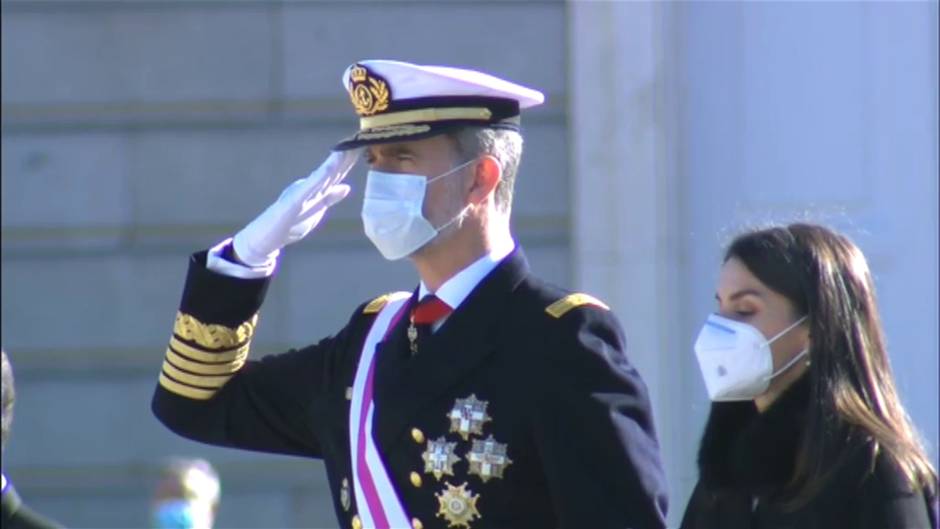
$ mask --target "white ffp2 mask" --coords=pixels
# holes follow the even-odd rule
[[[435,228],[423,215],[423,208],[427,187],[430,183],[456,172],[474,161],[470,160],[434,178],[427,178],[421,175],[402,173],[391,173],[374,170],[368,171],[363,208],[361,214],[365,233],[385,258],[389,260],[398,260],[410,255],[435,238],[439,232],[460,218],[466,208],[440,227]]]
[[[710,399],[714,401],[730,401],[751,400],[765,392],[773,378],[783,372],[808,353],[806,348],[774,373],[773,366],[773,359],[770,345],[806,319],[805,315],[769,340],[756,328],[751,325],[726,318],[713,313],[707,319],[696,340],[694,349]]]

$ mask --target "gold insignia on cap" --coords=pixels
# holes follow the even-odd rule
[[[475,394],[471,394],[470,396],[464,399],[457,399],[454,406],[447,416],[451,423],[450,430],[451,433],[458,433],[466,442],[472,434],[483,435],[482,429],[485,422],[492,420],[487,414],[488,401],[477,400]]]
[[[444,518],[448,523],[448,527],[461,527],[469,529],[472,521],[481,517],[476,505],[480,494],[474,494],[466,488],[467,482],[457,487],[445,482],[445,490],[435,495],[439,502],[439,509],[436,516]]]
[[[357,114],[361,116],[369,116],[385,110],[389,107],[390,92],[386,81],[380,77],[371,73],[368,69],[360,65],[355,65],[350,72],[350,84],[349,91],[351,100]]]
[[[434,475],[438,481],[445,474],[453,476],[453,465],[461,459],[453,453],[456,447],[456,442],[450,443],[442,436],[437,439],[428,441],[426,449],[422,454],[422,458],[425,464],[424,471]]]
[[[478,475],[484,483],[493,478],[502,478],[504,471],[512,462],[507,455],[507,445],[502,443],[498,443],[491,434],[486,440],[474,440],[471,451],[466,456],[469,463],[469,473],[472,475]]]
[[[547,313],[555,318],[560,318],[569,311],[584,305],[593,305],[605,310],[609,310],[608,306],[596,298],[587,294],[581,293],[573,293],[553,303],[545,309]]]
[[[340,492],[340,502],[342,507],[344,511],[349,511],[351,505],[350,486],[348,479],[344,478],[342,481]]]

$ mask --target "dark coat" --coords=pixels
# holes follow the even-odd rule
[[[545,309],[568,294],[533,277],[519,249],[492,271],[413,357],[409,354],[405,317],[376,349],[374,437],[407,514],[425,528],[447,527],[438,498],[448,484],[465,487],[475,495],[480,516],[469,523],[469,528],[656,528],[665,527],[666,489],[647,391],[638,373],[627,359],[621,327],[609,311],[594,305],[580,305],[555,318]],[[164,425],[183,436],[210,444],[324,459],[340,527],[353,526],[358,507],[348,485],[352,477],[349,437],[349,392],[366,335],[376,317],[369,305],[362,305],[339,333],[311,346],[247,363],[211,399],[191,399],[158,384],[151,408]],[[203,252],[192,259],[180,310],[202,322],[236,328],[258,312],[269,280],[241,280],[207,271]],[[502,476],[485,480],[470,471],[467,455],[474,441],[490,437],[506,445],[510,461]],[[488,403],[482,434],[466,439],[450,430],[448,415],[458,400],[473,396]],[[456,445],[453,475],[436,476],[425,471],[422,456],[430,441],[442,438]]]
[[[0,525],[3,529],[61,529],[62,526],[40,515],[29,508],[24,504],[12,484],[8,480],[6,486],[2,492],[2,500],[0,500],[0,519],[3,522]]]
[[[874,443],[862,437],[838,456],[835,470],[814,498],[800,508],[786,507],[782,493],[792,473],[809,401],[808,379],[804,377],[790,388],[763,413],[758,413],[753,402],[725,402],[713,403],[699,452],[700,477],[684,514],[681,529],[934,529],[936,498],[907,486],[900,470],[886,454],[873,449]]]

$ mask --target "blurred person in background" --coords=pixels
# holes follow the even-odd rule
[[[666,488],[646,385],[625,355],[625,340],[619,322],[599,299],[547,285],[532,273],[510,230],[512,191],[521,154],[520,110],[543,103],[542,93],[472,70],[376,60],[349,66],[343,80],[360,120],[360,131],[340,144],[319,169],[286,189],[276,203],[232,239],[192,257],[176,322],[152,405],[155,415],[173,431],[196,440],[223,446],[323,458],[341,527],[464,527],[664,528]],[[345,328],[315,345],[254,361],[246,360],[257,317],[281,249],[309,234],[328,208],[350,193],[341,182],[364,147],[369,166],[362,215],[365,232],[386,260],[412,259],[421,281],[414,291],[381,296],[357,307]],[[310,299],[311,303],[332,304],[332,299]]]
[[[681,524],[682,529],[761,529],[788,528],[917,529],[936,528],[937,476],[897,395],[876,301],[872,277],[862,251],[846,237],[818,225],[796,224],[745,233],[733,241],[726,253],[717,286],[717,313],[709,316],[695,343],[695,351],[712,404],[698,454],[700,475]]]
[[[161,473],[161,477],[154,494],[151,517],[153,529],[212,529],[218,509],[221,489],[218,475],[210,463],[203,459],[173,458],[166,462]]]
[[[3,529],[51,529],[60,528],[61,526],[31,510],[22,501],[14,487],[3,470],[0,474],[2,481],[2,505],[0,517]],[[5,351],[0,350],[2,373],[2,417],[2,443],[0,447],[4,456],[2,460],[6,461],[5,452],[12,425],[15,396],[14,378],[12,368]]]

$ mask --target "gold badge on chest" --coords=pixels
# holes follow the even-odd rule
[[[425,465],[424,469],[425,473],[433,474],[438,481],[444,474],[454,476],[453,467],[460,459],[454,452],[457,443],[448,441],[442,436],[435,440],[428,440],[427,447],[422,456]]]
[[[455,527],[469,529],[472,521],[481,517],[476,505],[480,496],[467,489],[467,482],[458,487],[445,482],[445,489],[435,495],[439,502],[439,509],[436,515],[445,519],[448,523],[448,527]]]
[[[457,433],[466,441],[474,434],[482,436],[483,432],[483,425],[492,419],[487,413],[488,402],[477,399],[474,393],[464,399],[457,399],[453,408],[448,414],[448,418],[450,421],[450,433]]]
[[[469,463],[469,474],[479,476],[484,483],[493,478],[502,478],[505,468],[512,463],[511,459],[507,456],[507,445],[503,443],[498,443],[491,434],[486,440],[474,440],[471,451],[466,456]]]

